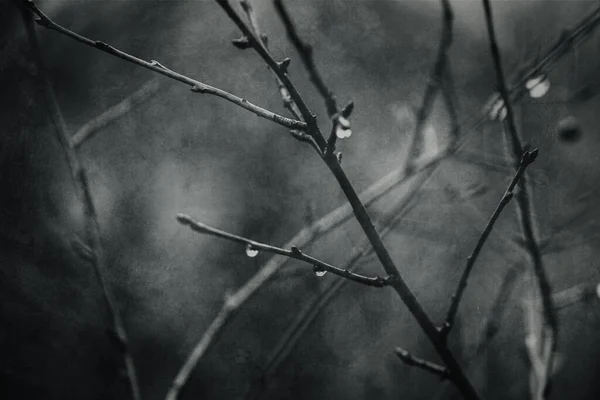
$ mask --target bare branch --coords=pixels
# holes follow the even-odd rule
[[[433,362],[419,358],[412,355],[407,351],[399,347],[395,349],[396,355],[406,364],[410,366],[414,366],[424,370],[440,377],[443,379],[449,378],[450,374],[447,368]]]
[[[443,337],[447,338],[453,326],[454,322],[462,296],[467,286],[468,280],[477,258],[502,211],[514,196],[513,190],[519,180],[522,176],[529,165],[535,161],[538,153],[537,149],[530,152],[525,152],[522,157],[518,168],[514,176],[479,238],[474,249],[471,254],[467,259],[466,265],[455,292],[452,297],[450,305],[446,315],[445,320],[440,332]]]
[[[70,145],[75,148],[79,148],[85,141],[92,138],[98,131],[119,118],[127,114],[134,107],[139,104],[144,102],[157,92],[160,87],[159,80],[152,80],[147,82],[133,94],[108,109],[82,126],[70,139]]]
[[[40,25],[67,36],[79,42],[107,53],[132,63],[153,71],[190,86],[192,91],[196,93],[207,94],[213,95],[222,98],[243,108],[255,114],[260,117],[270,120],[278,124],[291,129],[304,130],[307,128],[307,123],[282,116],[260,107],[250,102],[244,98],[239,97],[221,89],[216,88],[176,72],[165,67],[157,61],[152,60],[149,62],[136,57],[113,47],[101,41],[95,41],[78,34],[59,25],[52,20],[37,7],[33,1],[27,0],[22,0],[23,4],[32,12],[40,18],[35,21]]]
[[[531,206],[525,176],[519,183],[519,191],[517,198],[520,222],[527,247],[533,266],[533,270],[542,300],[544,343],[540,348],[549,359],[546,364],[546,368],[551,368],[556,346],[557,318],[552,299],[552,291],[549,280],[545,272],[539,247],[535,238],[533,230],[533,218],[531,212]],[[498,89],[507,112],[505,126],[511,140],[513,157],[518,158],[523,151],[523,147],[517,131],[509,92],[505,80],[500,52],[497,44],[490,0],[483,0],[484,11],[490,46],[496,74]],[[549,393],[550,370],[546,370],[543,376],[547,379],[543,382],[537,382],[542,386],[539,392],[544,399]]]
[[[299,260],[312,265],[315,273],[328,272],[345,278],[364,285],[375,287],[383,287],[389,285],[396,278],[392,276],[383,278],[378,276],[373,277],[369,277],[354,273],[346,269],[339,268],[303,253],[298,247],[294,246],[289,250],[270,245],[265,244],[226,232],[209,226],[198,221],[194,221],[191,217],[180,213],[177,217],[178,222],[189,227],[196,232],[210,235],[246,245],[249,251],[264,251],[270,253],[276,254]]]
[[[131,394],[133,400],[142,400],[133,358],[130,351],[127,334],[116,303],[107,285],[105,275],[106,268],[100,227],[87,176],[75,150],[69,145],[69,136],[63,116],[45,67],[41,54],[39,42],[30,13],[23,12],[23,16],[31,46],[33,55],[40,72],[39,78],[44,89],[47,104],[50,108],[54,126],[54,132],[64,154],[75,187],[84,205],[87,234],[90,240],[89,253],[86,260],[90,262],[100,285],[105,303],[111,319],[112,325],[110,336],[116,344],[123,357]]]

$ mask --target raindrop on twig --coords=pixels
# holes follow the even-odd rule
[[[253,258],[257,256],[258,254],[260,252],[251,245],[249,243],[246,247],[246,255],[251,258]]]

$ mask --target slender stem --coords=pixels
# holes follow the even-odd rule
[[[450,332],[453,326],[460,302],[467,286],[468,280],[478,256],[491,232],[495,223],[503,210],[513,197],[513,190],[519,180],[523,175],[528,166],[536,159],[538,153],[537,149],[531,152],[525,152],[521,158],[519,167],[484,229],[481,234],[471,254],[467,259],[466,265],[455,292],[452,297],[451,303],[447,312],[444,323],[441,329],[441,334],[446,337]]]
[[[376,287],[383,287],[389,285],[393,279],[389,277],[383,278],[378,276],[370,277],[354,273],[346,269],[339,268],[318,259],[303,253],[298,247],[292,246],[290,250],[285,249],[255,241],[214,228],[200,222],[194,221],[191,217],[184,214],[179,214],[176,219],[182,224],[188,226],[196,232],[210,235],[246,245],[250,251],[264,251],[270,253],[276,254],[299,260],[312,265],[315,272],[330,272],[334,274],[364,285]]]
[[[228,0],[215,0],[223,9],[229,17],[239,28],[244,36],[248,38],[250,44],[276,75],[288,91],[292,99],[298,108],[300,113],[306,123],[306,132],[313,137],[322,151],[326,145],[325,140],[318,128],[316,117],[310,110],[296,88],[292,83],[285,68],[273,58],[267,49],[263,44],[261,39],[256,37],[252,31],[232,8]]]
[[[118,347],[122,353],[131,394],[133,400],[142,400],[133,358],[130,351],[127,334],[116,303],[108,287],[105,276],[106,266],[99,223],[90,188],[85,171],[80,162],[76,151],[70,146],[69,137],[61,110],[57,100],[44,64],[38,39],[32,23],[31,14],[24,11],[23,15],[34,56],[40,72],[40,79],[43,86],[46,98],[46,104],[50,107],[56,136],[61,146],[64,155],[76,190],[83,201],[86,220],[86,227],[90,242],[90,256],[86,259],[91,263],[102,290],[103,298],[112,321],[112,329],[111,336],[116,342]]]
[[[58,32],[86,45],[93,47],[109,54],[153,71],[188,85],[194,93],[209,94],[222,98],[247,110],[261,117],[272,121],[278,124],[291,129],[303,130],[307,128],[307,123],[282,116],[260,107],[250,102],[244,98],[239,97],[228,92],[201,82],[171,70],[154,60],[146,61],[115,48],[103,42],[92,40],[59,25],[52,20],[39,9],[33,1],[23,0],[23,4],[30,10],[40,18],[36,22],[48,29]]]
[[[275,8],[283,23],[288,37],[291,42],[298,52],[311,81],[317,89],[322,98],[324,99],[328,115],[331,117],[338,112],[338,105],[334,94],[327,86],[314,62],[313,51],[313,47],[303,41],[298,34],[297,29],[284,5],[282,0],[274,0]]]
[[[542,387],[540,391],[545,399],[549,393],[550,371],[552,367],[556,345],[557,319],[552,297],[552,291],[549,280],[545,271],[540,250],[534,235],[530,200],[525,177],[519,183],[519,191],[517,198],[519,213],[519,218],[527,247],[533,266],[533,271],[542,299],[543,322],[545,335],[543,339],[543,352],[546,359],[546,370],[544,376],[544,382],[538,382]],[[498,88],[507,112],[505,124],[511,141],[513,157],[519,157],[523,149],[516,127],[514,115],[508,88],[505,80],[501,57],[496,37],[490,0],[483,0],[484,11],[490,46],[495,69]]]

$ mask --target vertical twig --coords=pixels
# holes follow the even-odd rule
[[[133,400],[142,400],[133,359],[130,352],[127,334],[115,301],[112,296],[105,279],[105,262],[99,224],[91,192],[85,171],[82,167],[75,151],[70,145],[69,137],[60,107],[57,101],[42,58],[39,42],[34,28],[31,14],[23,10],[23,16],[31,46],[32,52],[40,73],[40,82],[43,86],[46,102],[49,108],[53,122],[55,135],[60,144],[67,163],[75,187],[84,204],[84,211],[86,219],[86,229],[90,241],[91,255],[90,260],[102,290],[104,300],[111,319],[114,331],[109,331],[112,339],[116,340],[118,347],[124,358],[125,368]]]
[[[454,15],[449,0],[441,0],[442,6],[442,25],[440,41],[435,61],[428,80],[422,102],[417,112],[415,127],[409,138],[407,157],[405,163],[405,168],[409,170],[414,167],[414,162],[418,157],[417,151],[418,144],[421,139],[423,130],[427,121],[440,88],[443,88],[444,96],[452,121],[456,117],[453,105],[453,99],[449,97],[452,92],[451,86],[444,85],[444,76],[449,74],[447,70],[448,60],[448,52],[452,43],[453,37],[453,23]]]
[[[554,354],[556,346],[557,320],[552,299],[550,284],[544,268],[540,251],[533,230],[533,221],[526,177],[523,177],[519,183],[519,191],[517,195],[519,218],[527,247],[533,266],[533,271],[542,300],[543,325],[543,336],[539,347],[537,351],[545,357],[545,373],[543,374],[544,382],[538,382],[540,389],[535,395],[535,399],[546,399],[549,393],[550,373],[552,367]],[[507,112],[505,127],[509,135],[512,148],[513,157],[517,158],[524,151],[515,123],[514,112],[505,79],[500,52],[497,43],[490,0],[482,0],[483,4],[490,46],[496,74],[498,89]]]

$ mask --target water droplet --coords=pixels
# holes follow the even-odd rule
[[[351,126],[349,121],[345,117],[341,116],[338,117],[338,122],[341,127],[346,130],[350,129]]]
[[[491,120],[500,120],[500,121],[505,119],[507,115],[507,110],[504,104],[504,101],[500,98],[498,98],[492,105],[489,116]]]
[[[253,258],[257,256],[259,251],[251,246],[252,245],[247,245],[246,248],[246,255],[251,258]]]
[[[530,79],[525,83],[525,87],[529,90],[530,90],[542,82],[545,78],[545,76],[543,75],[539,75]]]
[[[313,268],[314,274],[318,277],[323,277],[327,272],[327,271],[316,265],[314,265]]]
[[[345,129],[342,127],[338,125],[337,129],[336,130],[336,135],[338,139],[344,139],[350,137],[352,133],[350,129]]]
[[[600,299],[600,285],[599,283],[596,287],[596,294]]]
[[[526,84],[526,86],[529,90],[530,97],[535,98],[540,98],[547,94],[550,88],[550,82],[545,76],[541,76],[530,80]],[[536,83],[532,85],[529,83]]]

